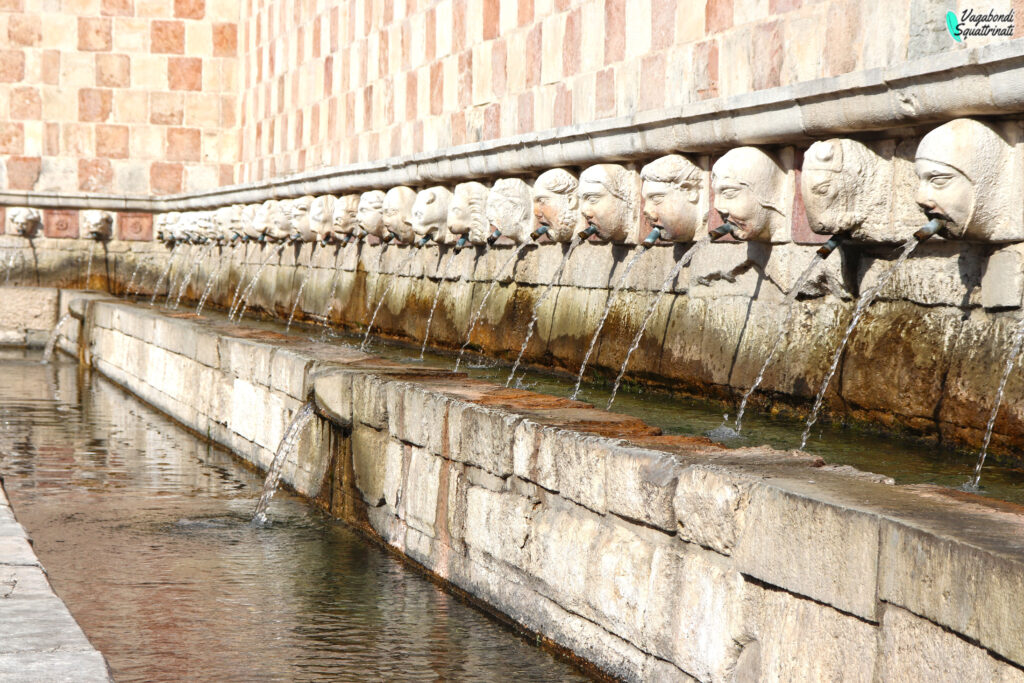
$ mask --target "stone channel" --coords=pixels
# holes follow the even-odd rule
[[[61,348],[152,405],[263,469],[268,466],[290,415],[312,399],[318,412],[284,471],[284,482],[326,510],[372,535],[461,591],[611,674],[627,680],[897,679],[1023,680],[1024,654],[1020,643],[1024,515],[1019,507],[932,486],[894,486],[871,474],[827,466],[811,455],[754,448],[726,450],[701,439],[663,436],[638,420],[601,411],[585,404],[504,388],[438,370],[410,367],[347,348],[155,309],[91,293],[24,288],[48,304],[50,323],[65,310],[73,315]]]

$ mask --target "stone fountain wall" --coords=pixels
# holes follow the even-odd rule
[[[811,456],[760,449],[722,450],[701,439],[659,436],[644,423],[570,401],[502,388],[448,373],[391,362],[351,349],[114,301],[99,295],[61,292],[59,310],[74,315],[61,346],[95,369],[186,425],[264,469],[269,464],[290,416],[307,400],[315,401],[319,417],[304,432],[283,473],[286,483],[495,612],[623,680],[1024,680],[1024,651],[1019,637],[1022,613],[1021,507],[928,486],[898,486],[848,467],[830,468]]]
[[[827,404],[836,417],[850,417],[889,427],[905,427],[968,445],[979,443],[1020,306],[1024,267],[1021,247],[934,240],[921,246],[872,308],[851,341]],[[256,310],[286,319],[302,280],[313,269],[296,316],[316,324],[336,283],[331,322],[361,332],[379,297],[395,279],[375,326],[381,334],[414,342],[421,340],[436,289],[442,287],[430,344],[457,350],[463,343],[471,315],[496,276],[500,280],[472,337],[472,348],[511,360],[517,355],[533,305],[551,279],[566,246],[553,244],[527,247],[510,272],[495,273],[513,247],[468,248],[453,258],[451,247],[425,246],[398,275],[395,271],[412,248],[363,244],[340,246],[291,245],[268,264],[251,301]],[[681,275],[659,308],[630,363],[627,377],[695,395],[730,400],[748,388],[777,336],[784,295],[813,255],[814,245],[729,242],[709,245]],[[790,335],[767,374],[757,401],[767,408],[804,412],[813,398],[853,306],[853,295],[871,285],[895,250],[887,245],[850,245],[833,254],[799,299]],[[541,308],[537,331],[524,356],[528,363],[575,373],[618,274],[633,247],[587,244],[572,254],[559,285]],[[36,285],[32,263],[39,263],[39,285],[84,287],[88,249],[94,250],[91,287],[121,293],[138,263],[135,288],[147,296],[167,263],[169,249],[153,242],[112,241],[104,247],[81,240],[36,239],[34,253],[23,249],[23,238],[0,235],[0,261],[9,258],[11,245],[24,250],[10,282]],[[685,245],[658,245],[642,257],[610,315],[591,362],[590,376],[615,376],[642,314]],[[227,310],[240,278],[249,277],[273,247],[253,245],[227,248],[182,246],[171,274],[175,282],[200,258],[185,298],[193,304],[223,260],[208,306]],[[1012,375],[994,439],[999,448],[1018,452],[1024,445],[1024,382]],[[438,276],[448,266],[447,280]]]

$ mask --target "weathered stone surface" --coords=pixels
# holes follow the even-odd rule
[[[1018,636],[1024,629],[1024,568],[1018,557],[1005,555],[894,521],[884,520],[881,524],[881,550],[878,575],[878,599],[897,605],[968,638],[1014,662],[1024,663],[1024,642]],[[1010,523],[1020,528],[1019,518],[1010,518]],[[994,523],[992,519],[982,518],[973,521]],[[991,531],[975,529],[983,537]]]
[[[46,288],[20,287],[0,287],[0,329],[21,332],[52,329],[56,325],[58,300],[57,290]]]
[[[617,515],[671,532],[676,529],[676,517],[673,502],[682,465],[672,456],[666,453],[630,448],[611,448],[605,462],[605,496],[607,510]]]
[[[513,461],[512,448],[515,430],[522,418],[499,411],[468,403],[453,401],[448,409],[448,433],[447,437],[451,459],[479,467],[500,477],[505,477],[513,473]]]
[[[91,683],[108,682],[113,680],[103,656],[96,650],[83,651],[31,652],[7,654],[0,654],[0,679],[46,681],[56,683]]]
[[[732,553],[737,570],[768,583],[830,605],[868,620],[876,620],[876,579],[878,571],[879,516],[847,505],[836,504],[805,490],[786,490],[775,484],[759,484],[751,489],[749,501],[743,516],[743,524]]]
[[[405,521],[414,529],[432,538],[437,538],[436,520],[438,498],[442,493],[439,487],[442,459],[429,453],[425,449],[412,446],[406,483],[404,489]],[[446,490],[443,495],[447,496]]]
[[[749,652],[753,657],[745,674],[757,674],[741,680],[738,669],[736,680],[817,681],[835,680],[868,682],[874,680],[877,630],[874,625],[810,600],[802,599],[780,590],[769,590],[747,582],[744,586],[743,610],[745,615],[745,631],[739,642],[745,643],[739,657],[741,664]],[[895,680],[884,676],[880,680]]]
[[[981,294],[982,274],[985,262],[985,248],[981,245],[966,245],[937,241],[922,243],[893,275],[879,293],[879,299],[884,300],[913,302],[926,306],[940,305],[965,308],[976,304]],[[863,292],[873,287],[878,281],[893,265],[891,248],[864,255],[858,266],[859,291]]]
[[[432,453],[438,454],[442,453],[442,440],[446,437],[444,426],[447,415],[449,400],[443,396],[408,383],[400,382],[391,382],[386,385],[386,392],[388,423],[391,435],[412,444],[425,447]]]
[[[923,681],[963,681],[1024,682],[1024,671],[992,657],[989,653],[955,634],[893,605],[886,605],[882,616],[876,680],[900,682]]]
[[[477,486],[469,486],[466,495],[464,539],[468,547],[488,554],[495,559],[506,563],[512,567],[523,567],[527,561],[525,546],[532,531],[533,514],[539,504],[511,492],[499,493]]]
[[[1020,308],[1024,294],[1024,245],[1017,244],[1004,247],[992,253],[988,258],[981,281],[981,305],[987,309],[1013,309]]]
[[[388,436],[386,432],[376,430],[362,424],[355,424],[352,429],[351,442],[353,470],[355,475],[355,483],[367,504],[373,506],[382,505],[385,499],[384,491],[387,472],[386,454],[388,446]]]
[[[678,522],[678,533],[680,538],[727,555],[731,553],[739,534],[745,525],[745,514],[756,479],[745,477],[716,466],[690,466],[680,472],[673,502],[675,515]]]

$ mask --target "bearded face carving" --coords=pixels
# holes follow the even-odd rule
[[[491,227],[505,237],[519,244],[527,240],[533,228],[532,199],[530,186],[520,179],[506,178],[495,182],[488,195],[486,214]]]
[[[113,215],[109,212],[101,210],[86,210],[81,212],[80,217],[86,238],[101,241],[110,239],[112,233]]]
[[[452,193],[446,188],[440,186],[421,191],[416,196],[412,209],[412,230],[420,238],[428,237],[440,243],[445,241],[448,234],[447,225],[448,216]]]
[[[919,179],[916,202],[929,219],[938,218],[944,222],[943,235],[953,238],[1002,242],[1024,238],[1019,207],[1012,207],[1013,186],[1020,181],[1020,172],[1012,162],[1012,148],[992,126],[973,119],[956,119],[933,130],[922,139],[916,152],[915,171]]]
[[[707,197],[705,176],[701,169],[681,155],[667,155],[648,164],[641,169],[643,213],[650,227],[659,229],[661,239],[676,242],[691,242],[699,230],[704,227],[707,210]]]
[[[488,188],[481,183],[472,181],[456,185],[449,207],[447,221],[448,229],[453,235],[466,236],[471,243],[479,245],[485,243],[490,231],[486,211],[488,192]]]
[[[619,165],[611,164],[599,164],[588,168],[581,174],[578,192],[580,199],[580,210],[588,225],[596,229],[596,234],[602,241],[620,243],[635,241],[639,227],[640,211],[640,183],[638,174]]]
[[[42,224],[41,215],[37,209],[26,207],[16,207],[8,211],[7,218],[11,232],[20,236],[30,239],[36,235]]]
[[[214,212],[213,220],[220,242],[226,242],[235,241],[243,236],[242,223],[242,206],[237,204],[218,208]]]
[[[546,233],[554,242],[570,242],[573,236],[586,228],[586,220],[579,209],[580,201],[578,193],[579,183],[575,176],[563,169],[552,169],[541,174],[533,186],[533,213],[540,226],[547,228]]]
[[[774,242],[789,241],[789,218],[785,200],[787,176],[771,156],[756,147],[740,147],[729,151],[716,162],[712,169],[712,187],[715,195],[714,206],[724,221],[736,226],[732,236],[740,240]]]
[[[358,226],[368,234],[381,238],[384,234],[383,212],[382,212],[385,193],[379,189],[362,193],[359,200],[357,212],[357,218]]]

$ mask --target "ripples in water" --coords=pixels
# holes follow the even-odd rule
[[[101,378],[82,375],[74,364],[39,365],[37,356],[0,353],[0,471],[19,519],[32,534],[37,552],[54,585],[95,646],[106,655],[118,681],[235,680],[566,680],[585,679],[581,673],[480,612],[453,597],[385,551],[282,491],[273,504],[274,525],[256,529],[248,524],[263,478]]]

